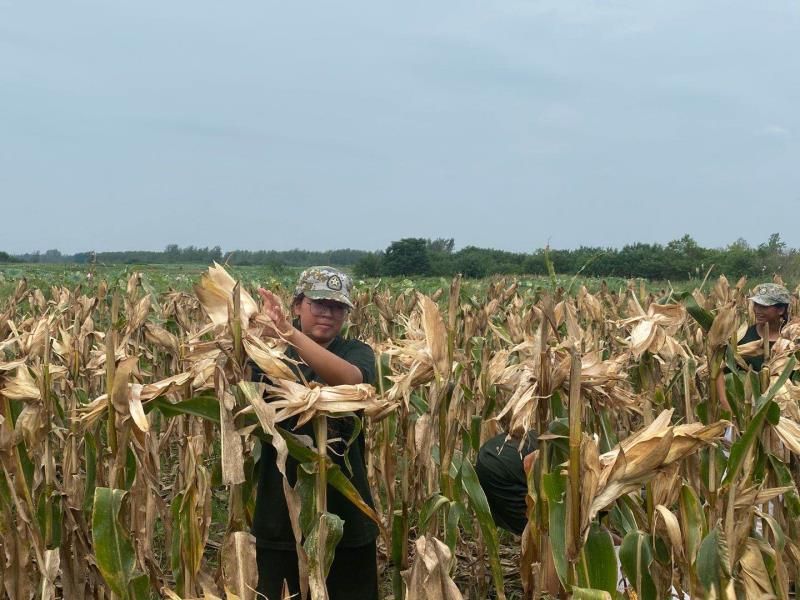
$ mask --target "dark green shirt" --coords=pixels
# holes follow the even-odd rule
[[[498,526],[521,535],[527,522],[526,496],[528,491],[527,476],[524,470],[524,457],[536,449],[537,439],[535,432],[528,432],[520,449],[520,440],[507,439],[507,433],[502,433],[486,441],[479,449],[475,470],[488,501],[493,518]]]
[[[295,543],[283,490],[282,477],[276,466],[276,452],[273,446],[264,441],[258,467],[259,477],[252,533],[256,538],[258,547],[277,549],[295,550]],[[365,460],[365,438],[362,430],[347,450],[346,445],[354,430],[354,421],[352,417],[328,419],[328,438],[342,438],[341,442],[329,443],[329,456],[350,479],[362,497],[370,506],[374,506],[367,478]],[[368,544],[376,539],[378,531],[376,525],[339,492],[329,485],[327,491],[328,511],[344,519],[344,531],[339,547],[356,547]],[[327,348],[330,352],[358,367],[362,374],[364,383],[374,384],[376,375],[374,352],[368,345],[357,340],[345,340],[338,335]],[[309,436],[314,440],[313,423],[308,423],[296,429],[297,418],[282,422],[281,426],[297,434]],[[289,455],[286,465],[286,473],[290,485],[294,486],[299,463]],[[308,365],[301,365],[298,369],[307,381],[325,383]],[[263,375],[256,367],[254,371],[254,379],[261,382]],[[347,452],[352,473],[348,470],[342,453]],[[298,359],[297,355],[292,347],[287,353],[288,358]]]

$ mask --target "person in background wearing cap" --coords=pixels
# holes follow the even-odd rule
[[[743,337],[738,341],[738,345],[764,339],[764,334],[768,331],[770,345],[778,339],[782,329],[789,319],[789,307],[791,300],[790,292],[783,286],[773,283],[765,283],[756,286],[753,295],[749,298],[752,304],[756,322],[747,329]],[[763,354],[750,357],[745,357],[745,361],[756,371],[760,370],[763,365]]]
[[[789,307],[791,300],[791,295],[785,287],[774,283],[764,283],[759,285],[754,289],[754,293],[749,299],[752,303],[753,310],[755,317],[755,323],[747,328],[746,332],[738,342],[739,347],[740,345],[764,339],[764,335],[768,332],[770,346],[780,337],[781,331],[789,319]],[[727,399],[725,387],[725,372],[721,372],[717,380],[717,392],[723,407],[727,410],[731,410]],[[763,365],[764,359],[763,352],[755,355],[742,357],[754,371],[760,371]]]
[[[375,354],[368,345],[357,340],[342,338],[340,333],[352,304],[351,298],[352,282],[349,276],[333,268],[321,266],[307,269],[300,275],[291,306],[293,321],[285,314],[277,297],[270,291],[259,289],[264,311],[272,320],[290,344],[287,357],[305,363],[293,368],[309,382],[314,381],[327,385],[375,384]],[[258,591],[272,600],[282,599],[281,591],[285,579],[291,594],[300,594],[298,560],[280,473],[277,468],[275,448],[262,443],[257,494],[252,531],[257,543]],[[345,520],[343,536],[336,548],[335,557],[326,581],[330,599],[369,600],[378,599],[376,540],[378,532],[375,524],[329,484],[328,491],[328,510]],[[347,447],[356,426],[352,418],[328,419],[329,456],[351,480],[363,499],[373,506],[366,472],[364,431]],[[297,429],[295,419],[283,424],[295,433],[313,438],[313,425],[309,423]],[[298,463],[290,456],[285,467],[290,485],[295,485]],[[254,366],[253,379],[266,381],[264,374]],[[265,336],[278,337],[277,331],[266,331]],[[345,454],[349,460],[346,467]]]

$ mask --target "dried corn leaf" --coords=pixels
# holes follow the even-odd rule
[[[11,400],[15,400],[32,401],[41,399],[41,393],[39,387],[33,378],[28,368],[24,366],[19,366],[16,371],[14,377],[6,377],[4,386],[0,389],[0,393],[7,398]]]
[[[423,294],[418,294],[418,302],[421,308],[422,316],[422,323],[426,342],[437,377],[444,380],[448,379],[450,372],[450,362],[448,356],[448,341],[446,328],[437,304],[429,297]]]
[[[779,420],[778,424],[774,429],[786,448],[796,455],[800,456],[800,425],[796,422],[781,416]]]
[[[256,562],[256,541],[254,536],[247,532],[238,531],[231,534],[226,540],[223,546],[222,557],[222,570],[226,593],[230,599],[232,593],[242,600],[255,600],[256,596],[255,590],[258,577],[258,572]]]
[[[446,545],[431,535],[416,539],[415,546],[416,551],[414,561],[410,569],[402,573],[406,592],[405,600],[462,600],[462,596],[449,574],[452,564],[452,554]]]
[[[226,325],[233,306],[233,294],[236,282],[221,265],[214,262],[213,266],[209,267],[208,271],[202,275],[199,283],[194,286],[195,292],[202,306],[216,327]],[[242,328],[246,329],[251,317],[258,312],[258,306],[251,296],[240,287],[240,299]]]
[[[286,380],[279,380],[273,385],[267,385],[266,390],[274,399],[269,403],[276,411],[276,422],[281,422],[294,416],[299,416],[298,427],[316,416],[334,416],[363,410],[367,416],[378,418],[384,416],[395,407],[390,402],[376,398],[374,387],[367,384],[307,387],[294,381]]]
[[[276,348],[269,345],[259,338],[252,336],[247,336],[243,341],[243,346],[247,354],[268,378],[273,380],[282,379],[295,380],[297,376],[287,363],[291,363],[297,365],[299,363],[290,359],[282,352]]]

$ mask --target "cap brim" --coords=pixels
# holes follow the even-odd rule
[[[314,299],[323,299],[332,300],[344,304],[353,310],[354,306],[348,297],[340,292],[329,290],[310,290],[308,291],[302,292],[304,296]]]
[[[781,304],[781,302],[773,300],[773,298],[761,295],[750,296],[749,300],[760,305],[765,306],[773,306],[777,304]]]

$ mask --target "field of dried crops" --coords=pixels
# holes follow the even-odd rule
[[[313,389],[296,383],[283,361],[285,344],[264,341],[258,333],[263,324],[251,281],[238,282],[218,266],[168,290],[159,292],[135,271],[122,281],[95,275],[88,286],[82,273],[42,288],[17,277],[2,280],[8,294],[0,302],[0,588],[9,598],[254,598],[255,566],[253,539],[248,532],[253,510],[254,466],[262,439],[305,463],[297,488],[286,490],[305,540],[303,566],[311,598],[325,598],[323,565],[335,546],[337,524],[320,500],[326,482],[345,493],[379,524],[389,591],[396,599],[550,597],[599,598],[790,598],[800,572],[799,524],[800,387],[793,382],[800,322],[790,322],[772,348],[735,345],[751,317],[746,297],[753,282],[717,280],[689,293],[652,293],[641,284],[563,288],[499,279],[468,287],[458,279],[424,293],[409,283],[361,285],[348,332],[370,343],[379,357],[379,385]],[[540,438],[529,479],[529,526],[521,540],[498,531],[472,466],[481,442],[504,429],[517,433],[534,430]],[[364,504],[337,466],[280,425],[293,415],[319,423],[363,410],[374,510]],[[263,403],[261,385],[249,382],[250,361],[270,375],[276,402]],[[725,371],[730,412],[722,408],[714,381]],[[748,371],[742,357],[766,352],[765,369]],[[288,282],[258,282],[275,288],[287,300]],[[510,566],[500,544],[519,547]]]

